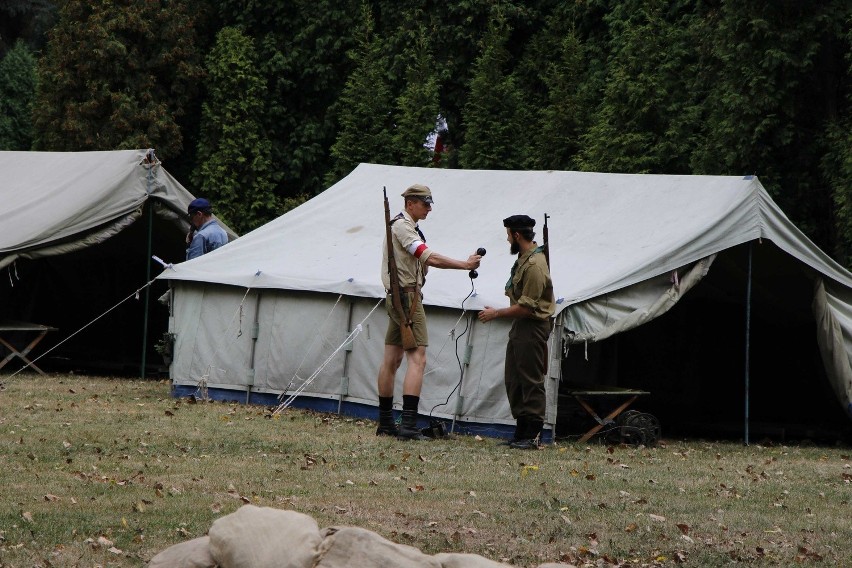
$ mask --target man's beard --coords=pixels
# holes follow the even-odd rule
[[[515,255],[519,254],[520,250],[520,246],[517,240],[513,239],[510,245],[510,254]]]

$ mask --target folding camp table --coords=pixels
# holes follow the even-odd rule
[[[2,368],[15,357],[22,359],[26,364],[34,369],[41,374],[46,374],[36,364],[28,359],[27,356],[30,352],[45,336],[48,332],[58,330],[56,328],[39,324],[9,320],[2,320],[0,323],[0,344],[4,345],[10,352],[0,363],[0,368]],[[37,332],[36,336],[23,350],[19,350],[2,336],[20,332]]]
[[[586,386],[571,388],[562,391],[564,395],[572,396],[589,415],[595,420],[596,424],[579,439],[578,443],[583,443],[587,441],[604,427],[615,423],[615,419],[641,396],[651,394],[645,391],[609,386]],[[589,403],[589,399],[598,399],[605,401],[616,400],[618,405],[602,419]]]

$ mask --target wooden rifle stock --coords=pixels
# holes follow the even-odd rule
[[[402,347],[406,351],[417,347],[412,328],[412,321],[403,309],[401,292],[393,245],[389,204],[385,187],[383,187],[386,234],[388,264],[388,268],[392,305],[399,317],[400,321],[400,328],[402,340]],[[418,301],[415,297],[414,301]]]

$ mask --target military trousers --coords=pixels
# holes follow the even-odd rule
[[[548,340],[552,327],[551,320],[516,319],[510,329],[506,352],[504,381],[511,411],[514,418],[545,421],[546,399],[544,380],[547,371],[548,349]]]

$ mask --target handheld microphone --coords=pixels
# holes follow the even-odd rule
[[[481,247],[477,249],[476,254],[480,256],[485,256],[486,252],[486,248]],[[475,270],[471,270],[469,273],[469,278],[474,279],[478,277],[478,272]]]

